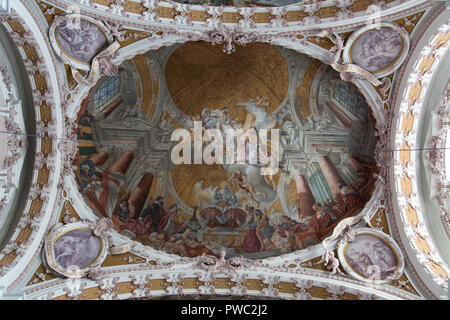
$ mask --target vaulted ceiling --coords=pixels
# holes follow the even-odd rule
[[[218,2],[131,0],[119,1],[19,0],[0,2],[0,293],[4,299],[121,299],[172,296],[180,292],[214,298],[218,295],[305,299],[439,299],[448,293],[450,231],[448,163],[450,10],[441,2],[416,1],[246,1]],[[280,147],[280,171],[267,178],[253,172],[264,164],[194,164],[174,164],[171,152],[177,143],[170,138],[177,129],[191,132],[199,120],[203,129],[248,128],[280,130],[279,144],[270,146],[271,156]]]

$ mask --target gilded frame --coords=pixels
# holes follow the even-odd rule
[[[84,222],[74,222],[76,223],[62,224],[60,223],[54,226],[45,238],[43,256],[43,260],[48,268],[55,272],[58,275],[70,278],[79,278],[85,276],[92,269],[100,267],[108,253],[108,241],[105,235],[97,236],[101,243],[101,247],[96,259],[87,266],[82,269],[74,270],[67,269],[58,264],[56,261],[54,253],[54,245],[59,238],[68,232],[79,229],[88,229],[94,233],[94,227]]]
[[[76,69],[87,71],[90,71],[91,67],[91,63],[79,61],[66,52],[62,47],[59,42],[56,33],[58,26],[64,22],[74,18],[86,21],[98,28],[101,32],[105,38],[106,44],[105,49],[113,43],[113,38],[110,34],[109,30],[102,24],[98,21],[89,17],[78,14],[65,14],[67,15],[60,16],[54,19],[51,24],[49,30],[49,36],[50,42],[56,54],[62,59],[64,63]],[[101,53],[103,51],[99,51],[97,54]]]

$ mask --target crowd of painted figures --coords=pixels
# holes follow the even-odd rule
[[[333,200],[313,205],[313,215],[305,216],[300,206],[296,207],[295,212],[289,216],[274,212],[268,215],[261,210],[250,205],[243,208],[237,207],[233,208],[227,207],[223,211],[219,206],[200,209],[194,206],[194,214],[188,219],[186,215],[180,213],[177,204],[166,207],[161,196],[154,199],[148,199],[146,207],[137,218],[131,216],[128,202],[129,192],[125,192],[119,200],[113,212],[114,220],[119,222],[119,232],[131,236],[156,249],[183,256],[193,257],[205,254],[218,255],[223,250],[237,254],[253,253],[276,250],[283,252],[291,252],[318,243],[331,232],[333,228],[341,219],[352,215],[361,208],[367,198],[370,176],[370,165],[358,172],[358,179],[351,185],[340,182],[341,192]],[[235,234],[242,240],[230,243],[225,246],[207,235],[215,232]],[[273,218],[278,214],[277,220]]]
[[[353,169],[357,171],[357,180],[351,185],[347,185],[341,178],[327,157],[323,157],[321,166],[325,176],[333,176],[338,182],[333,184],[333,199],[318,204],[309,188],[308,202],[302,201],[302,196],[299,192],[296,208],[288,216],[274,210],[266,212],[261,206],[261,202],[272,203],[276,198],[276,187],[273,180],[256,180],[248,173],[257,166],[246,165],[246,171],[233,171],[231,166],[227,170],[228,179],[219,186],[204,187],[201,179],[193,186],[193,193],[197,200],[192,213],[188,214],[175,204],[165,205],[163,197],[150,198],[149,193],[153,178],[152,174],[148,173],[142,178],[133,193],[128,187],[127,171],[134,156],[132,151],[126,151],[105,169],[101,169],[108,156],[105,152],[99,152],[79,162],[79,169],[77,173],[80,189],[92,209],[103,216],[112,218],[116,228],[120,233],[158,249],[183,256],[193,257],[204,254],[217,255],[223,250],[231,254],[241,254],[256,257],[262,252],[271,253],[290,252],[319,243],[329,234],[340,220],[356,213],[368,199],[373,187],[373,166],[353,157]],[[263,98],[259,97],[238,105],[246,109],[248,113],[249,127],[262,128],[273,128],[274,120],[266,111],[268,102]],[[204,109],[201,115],[192,118],[192,120],[201,120],[204,128],[216,128],[224,132],[229,128],[246,127],[228,116],[228,107],[217,110]],[[98,121],[91,115],[85,111],[80,117],[80,127]],[[79,136],[90,138],[90,130],[79,132]],[[304,176],[298,184],[308,184]]]

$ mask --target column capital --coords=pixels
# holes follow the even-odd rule
[[[296,164],[292,164],[290,170],[289,170],[291,178],[295,178],[299,175],[303,175],[303,176],[307,177],[310,175],[307,169],[307,165]]]

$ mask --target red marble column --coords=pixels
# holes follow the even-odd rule
[[[134,156],[132,152],[130,151],[125,151],[122,156],[113,163],[108,169],[112,172],[120,173],[125,174]]]
[[[103,110],[103,117],[106,118],[121,104],[123,100],[122,98],[119,98],[110,103],[110,105]]]
[[[100,166],[104,164],[108,158],[108,156],[109,156],[107,152],[99,152],[95,154],[89,159],[94,163],[95,166]]]
[[[332,102],[328,100],[325,103],[328,107],[336,116],[342,123],[344,125],[349,128],[350,128],[352,121],[343,111]]]
[[[349,165],[357,172],[358,172],[364,169],[363,168],[357,159],[353,156],[350,156],[348,160]]]
[[[153,181],[153,174],[147,172],[141,179],[139,183],[136,188],[132,192],[128,201],[131,215],[132,218],[138,218],[144,206],[149,192]]]
[[[333,195],[335,196],[341,193],[338,182],[342,180],[337,169],[331,161],[327,156],[320,156],[319,159],[319,164],[322,171]]]
[[[308,183],[307,180],[304,175],[300,174],[296,176],[296,180],[298,196],[299,203],[303,217],[299,217],[302,218],[309,216],[312,216],[314,213],[313,208],[312,208],[315,203],[316,202]]]

